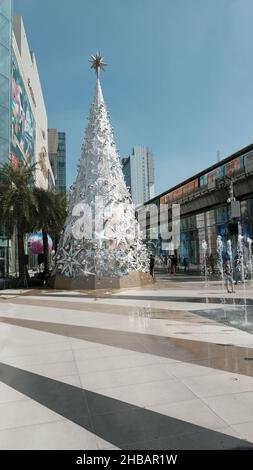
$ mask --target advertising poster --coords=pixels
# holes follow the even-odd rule
[[[11,134],[12,138],[11,141],[11,161],[14,166],[18,164],[19,161],[28,162],[34,162],[35,146],[35,121],[27,95],[23,81],[20,74],[16,60],[13,57],[12,66],[12,111]]]
[[[227,176],[232,177],[239,169],[240,171],[240,158],[238,157],[234,159],[227,163],[227,170],[226,172]]]

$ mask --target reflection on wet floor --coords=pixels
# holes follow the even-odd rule
[[[156,319],[166,319],[175,320],[180,322],[186,319],[191,322],[204,322],[204,320],[202,321],[187,310],[183,311],[174,309],[169,309],[148,307],[129,305],[122,305],[110,303],[110,304],[94,302],[74,302],[67,300],[62,301],[51,299],[53,300],[41,299],[31,299],[27,297],[20,297],[11,300],[11,304],[33,306],[47,308],[56,308],[68,310],[73,310],[85,312],[94,312],[106,314],[121,315],[125,315],[139,318]]]
[[[231,306],[224,306],[224,308],[195,310],[191,312],[209,319],[240,329],[249,333],[253,333],[253,306],[245,304],[239,307],[237,305]]]
[[[253,306],[253,299],[249,298],[236,298],[226,297],[214,298],[207,297],[205,298],[194,299],[194,302],[202,302],[214,304],[215,303],[224,304],[244,306],[245,305]]]
[[[114,298],[122,300],[132,300],[130,299],[138,300],[157,301],[179,302],[192,303],[202,303],[213,304],[244,305],[248,305],[253,306],[253,299],[244,297],[239,298],[229,297],[196,297],[186,296],[188,297],[180,296],[144,296],[146,297],[138,296],[134,296],[128,295],[126,296],[122,295],[118,295]]]
[[[215,369],[222,370],[248,376],[253,376],[253,363],[245,358],[252,358],[252,349],[247,347],[215,343],[187,338],[178,338],[171,336],[154,335],[149,333],[132,331],[126,331],[113,329],[62,323],[30,320],[10,317],[0,317],[0,322],[6,324],[28,329],[59,335],[93,343],[133,351],[144,354],[148,354],[172,360],[185,362]]]

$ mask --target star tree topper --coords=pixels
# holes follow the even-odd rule
[[[103,71],[105,71],[105,68],[107,65],[104,61],[103,57],[101,56],[100,52],[97,52],[96,55],[92,55],[90,59],[89,60],[91,64],[91,68],[93,68],[96,72],[97,78],[99,77],[101,69]]]

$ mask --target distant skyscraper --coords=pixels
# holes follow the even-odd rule
[[[131,192],[133,203],[136,205],[142,204],[155,196],[155,189],[154,166],[154,158],[152,153],[147,146],[134,146],[131,156],[122,159],[123,172],[127,186],[129,187]]]
[[[123,172],[125,181],[128,188],[131,192],[131,171],[130,156],[125,158],[122,158],[121,163],[122,161],[122,164]]]
[[[66,136],[65,132],[60,132],[56,129],[48,129],[48,137],[49,155],[51,166],[53,170],[55,181],[55,187],[58,192],[66,192]]]

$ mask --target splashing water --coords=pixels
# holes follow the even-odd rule
[[[221,277],[223,283],[224,274],[223,273],[223,243],[222,238],[219,234],[217,237],[217,265],[218,271]]]
[[[208,245],[207,247],[207,243],[205,240],[202,242],[203,256],[203,269],[205,281],[205,286],[209,285],[208,284],[207,269],[207,251]]]
[[[250,278],[252,281],[253,275],[252,268],[253,270],[252,261],[252,239],[248,237],[247,239],[248,247],[248,264],[249,268]]]
[[[233,264],[232,247],[231,240],[227,240],[227,251],[228,259],[230,266],[232,277],[233,279]]]
[[[238,235],[237,251],[239,264],[239,268],[242,282],[245,283],[245,274],[244,255],[244,250],[243,239],[243,235]]]

